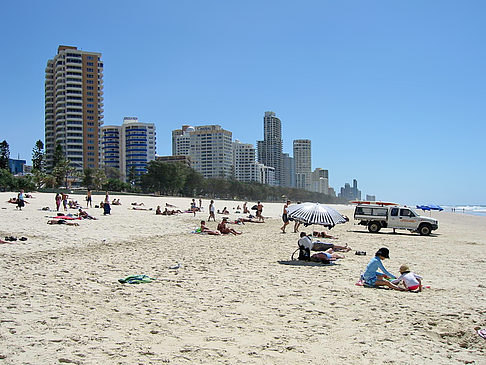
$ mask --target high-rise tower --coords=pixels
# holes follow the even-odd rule
[[[281,185],[283,181],[283,159],[282,154],[283,148],[281,128],[281,122],[274,112],[266,111],[264,117],[264,141],[258,141],[257,148],[258,146],[258,161],[267,166],[275,168],[275,185]]]
[[[311,141],[307,139],[299,139],[293,141],[293,155],[295,163],[296,183],[296,187],[302,189],[311,190],[311,178],[312,174],[311,165]]]
[[[103,123],[103,66],[100,53],[82,51],[74,47],[60,45],[57,54],[53,59],[48,60],[45,72],[45,138],[46,168],[50,171],[53,167],[53,159],[56,146],[60,145],[71,166],[79,170],[99,167],[99,128]]]

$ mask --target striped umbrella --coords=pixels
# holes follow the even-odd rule
[[[320,205],[319,203],[313,203],[308,202],[300,204],[288,206],[288,218],[291,220],[295,220],[300,222],[307,226],[314,224],[322,225],[331,228],[340,223],[344,223],[347,221],[344,216],[334,209],[324,205]]]

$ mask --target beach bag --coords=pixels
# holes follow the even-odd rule
[[[310,259],[310,252],[309,248],[307,248],[303,246],[299,246],[299,253],[298,260],[302,260],[309,261]]]

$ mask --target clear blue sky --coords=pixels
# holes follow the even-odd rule
[[[105,124],[121,124],[123,116],[137,116],[143,121],[156,123],[158,155],[171,154],[170,131],[184,124],[220,124],[241,141],[254,144],[263,137],[263,113],[272,109],[282,121],[284,152],[292,152],[292,140],[302,138],[312,139],[312,165],[330,170],[330,184],[337,190],[355,177],[363,193],[374,194],[380,199],[405,203],[486,204],[485,138],[486,134],[486,21],[486,1],[455,1],[361,1],[227,1],[119,1],[11,1],[2,3],[1,21],[2,43],[0,100],[2,116],[0,139],[9,141],[11,156],[30,160],[33,143],[44,135],[44,71],[47,60],[55,55],[59,44],[74,45],[83,50],[101,52],[104,64]]]

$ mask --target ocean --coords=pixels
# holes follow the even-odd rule
[[[465,205],[447,206],[445,205],[441,207],[443,207],[445,211],[452,212],[455,208],[455,213],[462,213],[476,215],[482,216],[486,216],[486,205],[474,205],[476,206],[469,205]]]

